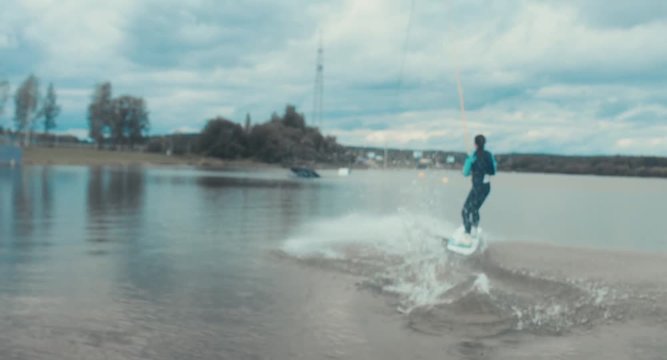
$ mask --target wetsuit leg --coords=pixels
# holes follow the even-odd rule
[[[479,211],[490,191],[490,184],[481,184],[483,185],[473,186],[463,206],[462,213],[463,221],[466,233],[470,233],[473,226],[478,226],[480,220]]]
[[[462,213],[463,222],[466,233],[470,233],[472,225],[472,214],[474,207],[474,200],[476,196],[474,186],[469,193],[463,206]]]
[[[488,184],[483,184],[479,187],[474,200],[472,215],[472,226],[476,227],[479,225],[480,219],[479,211],[481,207],[488,195],[490,191],[490,184],[486,183]]]

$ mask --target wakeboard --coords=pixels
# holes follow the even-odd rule
[[[454,234],[448,237],[442,237],[443,244],[447,250],[460,255],[468,256],[473,254],[478,251],[481,247],[482,239],[481,231],[478,231],[475,235],[470,237],[471,242],[462,241],[464,236],[464,232],[462,229],[458,229]]]

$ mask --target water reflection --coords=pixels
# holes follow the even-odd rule
[[[12,224],[13,233],[12,234],[17,244],[22,242],[31,240],[31,235],[34,229],[33,218],[33,212],[36,205],[32,203],[30,176],[25,176],[24,172],[30,172],[30,170],[20,169],[12,174],[14,177],[13,181],[12,202],[13,206],[12,217],[10,214],[10,224]]]
[[[41,188],[41,192],[40,197],[42,202],[41,213],[39,217],[46,220],[42,222],[44,231],[48,233],[52,221],[50,221],[53,217],[54,194],[53,183],[54,182],[50,180],[53,176],[52,171],[50,167],[43,167],[41,173],[40,182]]]
[[[200,177],[196,180],[200,186],[200,195],[203,206],[202,212],[207,220],[201,225],[210,227],[212,223],[217,224],[216,230],[225,233],[228,238],[245,241],[255,233],[268,231],[275,238],[284,237],[307,217],[317,216],[321,211],[321,197],[327,195],[322,191],[332,187],[329,183],[290,178],[280,173],[275,173],[273,177],[255,178],[242,178],[222,176],[212,176]],[[328,205],[332,205],[335,199],[331,199]]]
[[[0,294],[7,292],[14,294],[26,290],[26,286],[43,280],[43,276],[38,272],[34,271],[34,263],[38,264],[48,256],[48,246],[53,242],[48,235],[52,222],[54,200],[53,195],[53,187],[51,183],[51,174],[48,168],[40,167],[33,168],[17,167],[15,168],[0,168],[0,271],[3,275],[0,279]]]
[[[0,203],[0,215],[2,227],[8,229],[9,233],[5,233],[3,237],[13,240],[11,245],[23,247],[37,244],[41,245],[49,243],[43,235],[48,233],[52,220],[53,214],[54,194],[50,170],[48,167],[26,168],[3,169],[2,174],[3,180],[3,194],[10,194],[9,203]]]
[[[147,185],[146,170],[142,168],[93,167],[88,170],[86,196],[86,213],[88,218],[86,224],[86,239],[90,244],[89,255],[111,255],[116,272],[117,290],[124,297],[155,301],[174,291],[176,287],[173,280],[174,266],[169,255],[159,251],[154,251],[153,239],[162,235],[161,228],[151,221],[146,198]],[[168,239],[162,238],[164,248],[168,248]]]
[[[144,204],[145,181],[143,169],[125,169],[98,167],[93,167],[88,170],[87,189],[87,228],[88,232],[87,239],[94,242],[108,242],[131,241],[136,240],[142,227]]]

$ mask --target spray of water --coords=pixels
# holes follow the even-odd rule
[[[576,326],[584,326],[612,318],[614,314],[612,291],[605,287],[559,279],[551,279],[535,274],[517,272],[503,268],[483,254],[471,257],[460,257],[446,252],[440,237],[457,232],[457,225],[426,215],[400,210],[395,214],[383,216],[352,214],[339,218],[313,223],[303,228],[283,243],[282,251],[290,257],[309,264],[353,273],[363,277],[362,286],[385,294],[395,301],[398,310],[408,315],[410,327],[421,331],[438,333],[454,327],[477,334],[487,335],[507,331],[529,331],[537,333],[560,333]],[[484,238],[494,240],[487,232]]]
[[[450,258],[444,248],[440,237],[451,234],[457,226],[427,215],[412,214],[400,209],[397,214],[381,217],[359,214],[348,215],[344,217],[310,224],[284,243],[282,250],[291,256],[312,262],[318,261],[322,264],[336,263],[339,268],[365,275],[367,279],[366,285],[397,296],[402,310],[408,311],[414,307],[438,303],[443,294],[461,277],[451,267]]]

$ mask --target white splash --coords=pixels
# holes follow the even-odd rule
[[[479,274],[478,274],[476,279],[473,284],[473,288],[478,292],[486,294],[490,294],[490,282],[486,274],[482,273],[481,273]]]
[[[457,226],[427,215],[416,215],[400,210],[397,214],[382,216],[354,214],[335,219],[316,222],[300,230],[296,235],[285,242],[281,249],[289,255],[301,259],[315,259],[336,261],[351,266],[365,266],[366,270],[373,269],[371,274],[367,274],[370,282],[375,282],[383,291],[398,295],[404,307],[409,308],[438,303],[445,292],[452,287],[447,267],[447,254],[442,244],[441,237],[451,234]],[[489,286],[487,280],[480,279],[480,287]]]

